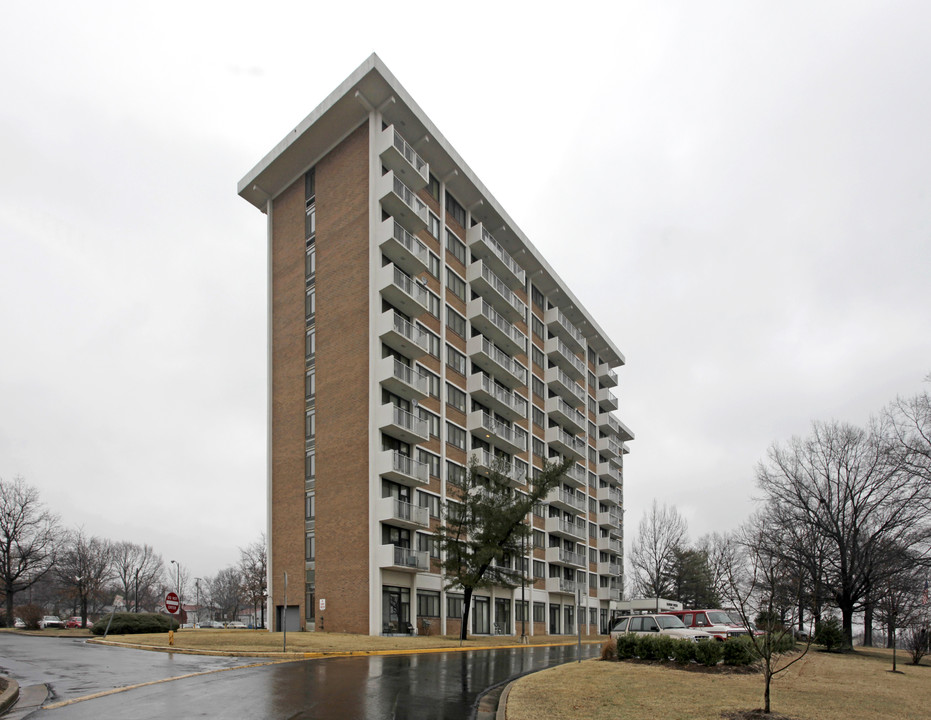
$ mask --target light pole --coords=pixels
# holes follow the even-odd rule
[[[194,624],[195,629],[199,624],[199,613],[200,609],[199,602],[199,583],[201,580],[201,578],[195,578],[195,582],[196,598],[195,605],[196,621]]]
[[[138,567],[135,571],[135,593],[134,612],[138,614],[138,598],[139,570]]]
[[[179,603],[178,611],[179,619],[178,617],[179,627],[183,618],[183,606],[181,596],[181,582],[180,577],[181,567],[180,563],[171,559],[170,563],[176,566],[177,572],[177,585],[176,583],[178,598],[178,605]]]

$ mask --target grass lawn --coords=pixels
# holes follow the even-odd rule
[[[512,686],[507,703],[507,720],[557,720],[598,719],[653,720],[657,718],[689,720],[721,720],[729,712],[763,707],[763,677],[758,674],[716,674],[685,670],[667,666],[591,660],[557,667],[522,678]],[[897,668],[900,672],[892,674],[892,650],[859,648],[856,652],[842,655],[825,653],[812,649],[804,658],[774,679],[771,691],[772,712],[802,720],[896,720],[931,717],[931,668],[926,657],[919,666],[910,665],[908,656],[899,650]]]

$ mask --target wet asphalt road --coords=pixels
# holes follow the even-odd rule
[[[320,659],[229,670],[135,689],[32,714],[33,719],[85,719],[213,718],[300,719],[411,718],[463,720],[473,717],[479,697],[492,687],[526,673],[579,658],[575,646],[561,646],[395,656]],[[0,639],[0,666],[22,684],[51,683],[56,697],[48,702],[76,698],[106,689],[190,673],[255,663],[255,658],[219,658],[163,654],[87,645],[69,640],[18,638],[50,644],[41,650],[51,665],[42,671],[30,661],[19,660],[19,670],[30,670],[31,674],[20,679],[15,656],[11,668],[6,636]],[[597,656],[600,648],[596,645],[582,645],[582,658]]]

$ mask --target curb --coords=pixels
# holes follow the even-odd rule
[[[496,720],[506,720],[506,707],[509,693],[516,680],[507,684],[500,696],[498,702],[496,714]]]
[[[0,715],[5,714],[17,701],[19,697],[19,684],[13,679],[7,676],[3,676],[7,683],[7,687],[0,695]]]

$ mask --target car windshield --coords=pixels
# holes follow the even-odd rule
[[[686,627],[678,617],[670,615],[659,615],[654,618],[662,629],[679,629]]]
[[[733,624],[733,622],[726,612],[722,611],[709,611],[707,614],[709,621],[714,624]]]

